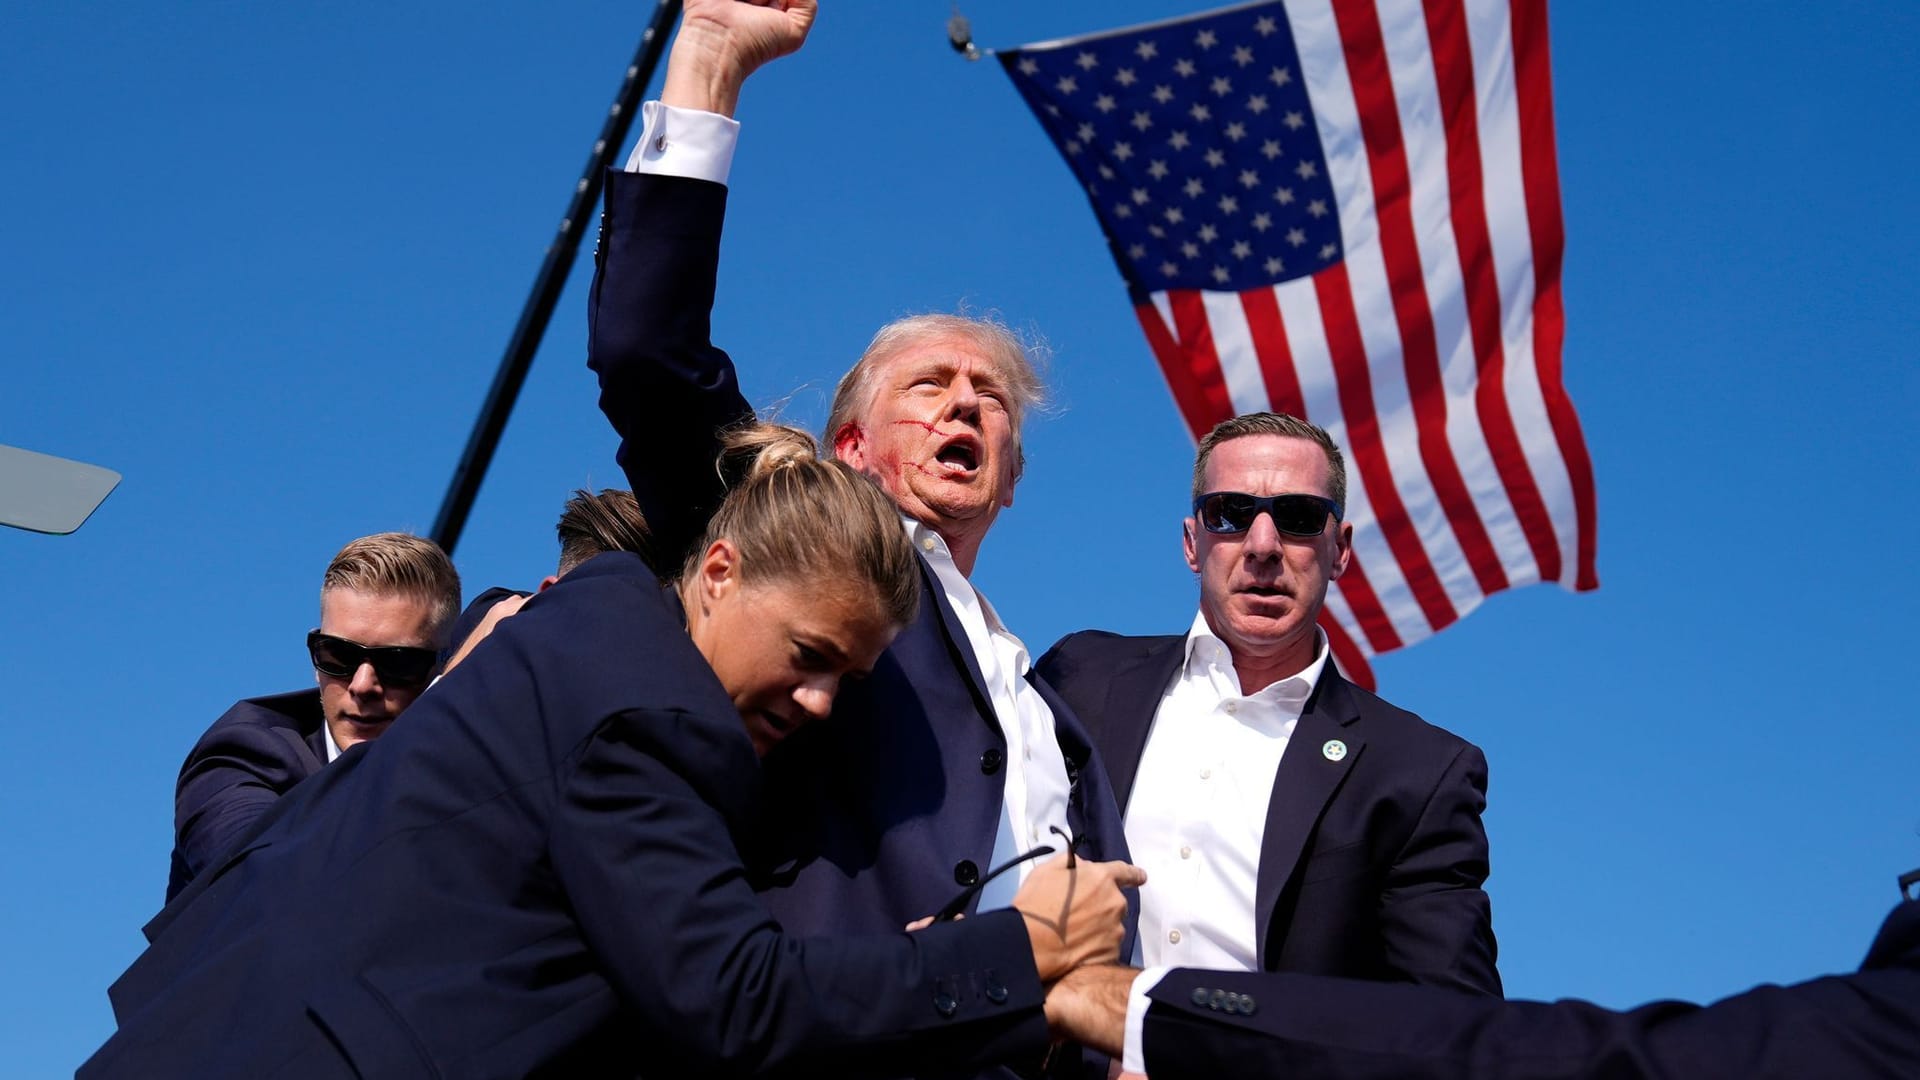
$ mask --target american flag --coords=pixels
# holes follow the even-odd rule
[[[1579,591],[1596,588],[1592,465],[1561,379],[1562,311],[1559,282],[1563,246],[1543,0],[1269,0],[1189,17],[997,54],[1089,196],[1181,414],[1196,438],[1231,415],[1268,409],[1300,415],[1327,428],[1349,457],[1348,517],[1355,529],[1353,562],[1331,592],[1321,622],[1340,667],[1363,685],[1374,684],[1368,657],[1418,641],[1449,625],[1498,590],[1548,580]]]

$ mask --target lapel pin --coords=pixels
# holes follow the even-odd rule
[[[1344,759],[1348,751],[1345,743],[1337,739],[1327,740],[1323,745],[1322,752],[1324,757],[1331,762],[1338,762]]]

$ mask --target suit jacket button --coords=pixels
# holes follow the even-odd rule
[[[936,1010],[943,1018],[950,1018],[955,1015],[958,1007],[958,1001],[951,995],[943,992],[935,995],[933,1003]]]
[[[1210,1009],[1219,1010],[1223,1008],[1226,1004],[1227,995],[1226,991],[1219,989],[1215,989],[1210,994],[1208,1004]]]
[[[1256,1011],[1256,1003],[1254,999],[1251,995],[1241,995],[1238,1004],[1238,1011],[1243,1015],[1251,1016]]]
[[[980,756],[980,768],[983,774],[990,775],[996,774],[1002,767],[1004,760],[1004,753],[999,748],[989,748]]]
[[[997,979],[989,977],[985,984],[985,995],[992,1004],[998,1005],[1003,1004],[1007,1001],[1009,994],[1008,989]]]
[[[1192,1003],[1197,1006],[1206,1006],[1209,1000],[1209,993],[1207,989],[1203,988],[1195,988],[1192,992],[1191,997]]]
[[[954,878],[956,883],[962,886],[971,886],[979,882],[979,870],[975,863],[970,860],[962,860],[955,865],[954,872]]]

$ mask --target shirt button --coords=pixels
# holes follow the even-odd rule
[[[654,142],[654,149],[658,152],[664,152],[668,145],[668,141],[665,134],[657,136]]]
[[[1180,857],[1183,859],[1190,859],[1192,852],[1190,846],[1183,845],[1179,850]]]
[[[1202,768],[1199,773],[1199,778],[1203,780],[1207,780],[1211,778],[1212,772],[1211,768]]]
[[[1168,939],[1171,944],[1178,944],[1181,939],[1181,934],[1177,929],[1169,932]]]
[[[935,549],[935,539],[930,536],[921,539],[921,546],[923,550],[931,552]]]
[[[1229,701],[1224,704],[1224,710],[1230,715],[1237,714],[1237,702]]]

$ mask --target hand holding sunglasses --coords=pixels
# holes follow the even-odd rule
[[[313,629],[306,638],[312,665],[319,673],[335,678],[352,679],[362,663],[370,663],[383,685],[398,688],[411,688],[423,685],[430,680],[438,660],[438,651],[432,648],[399,646],[368,646]]]
[[[1147,872],[1126,862],[1079,862],[1069,852],[1035,866],[1015,896],[1012,905],[1024,918],[1041,982],[1050,984],[1074,969],[1089,964],[1112,964],[1120,961],[1119,950],[1124,940],[1129,904],[1123,890],[1145,884]]]
[[[1261,513],[1269,514],[1278,533],[1295,538],[1312,538],[1322,534],[1329,519],[1339,523],[1344,509],[1334,500],[1317,495],[1298,493],[1258,496],[1241,492],[1217,491],[1202,494],[1193,500],[1193,516],[1206,531],[1217,534],[1236,534],[1248,531]]]

